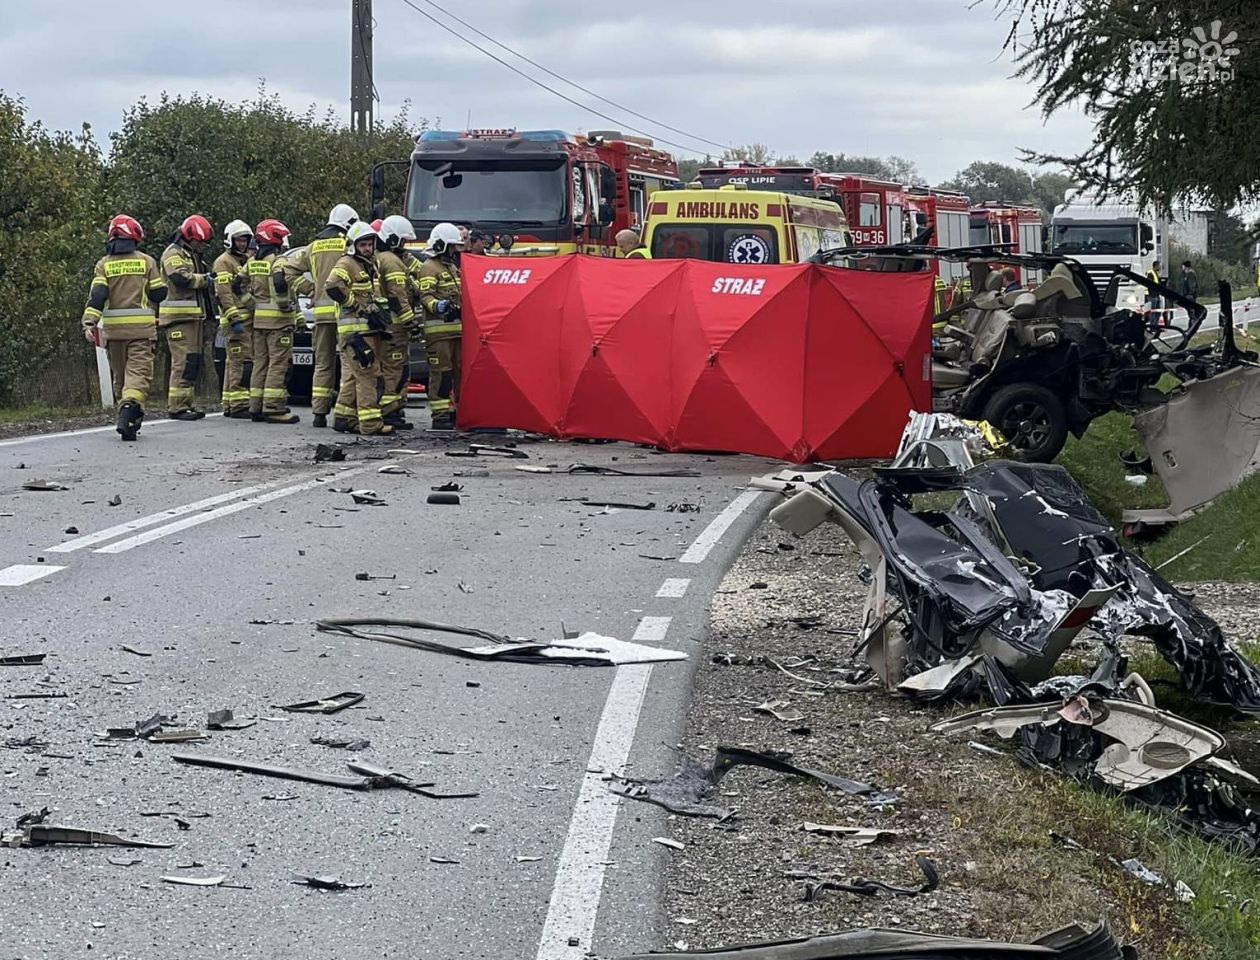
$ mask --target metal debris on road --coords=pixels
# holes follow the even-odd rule
[[[151,652],[125,644],[120,647],[124,651],[134,655],[147,658],[153,655]]]
[[[41,824],[45,822],[51,811],[46,806],[37,811],[31,811],[19,816],[16,821],[16,826],[20,828],[29,825]]]
[[[22,484],[21,489],[28,491],[41,492],[56,492],[69,490],[69,487],[59,482],[38,479],[36,480],[27,481]]]
[[[346,452],[342,447],[321,443],[316,446],[313,458],[315,462],[340,462],[346,460]]]
[[[450,493],[457,493],[463,490],[463,485],[453,480],[441,484],[432,486],[431,490],[435,492]]]
[[[365,699],[365,694],[353,691],[344,691],[323,699],[300,702],[287,705],[272,705],[287,712],[297,712],[331,714],[339,712],[361,702]]]
[[[141,860],[137,858],[118,858],[108,857],[107,862],[116,866],[129,867],[141,864]]]
[[[21,831],[0,833],[0,845],[12,847],[35,847],[61,845],[84,846],[97,846],[101,845],[159,849],[170,848],[174,844],[123,838],[113,834],[69,827],[40,824],[28,824]]]
[[[225,875],[205,877],[171,876],[161,876],[160,880],[166,883],[180,885],[206,887],[213,887],[222,886],[227,879]]]
[[[645,511],[653,510],[657,507],[655,501],[640,502],[610,501],[584,499],[579,501],[583,506],[595,508],[623,509]]]
[[[239,730],[249,728],[257,723],[257,718],[236,718],[232,710],[228,709],[223,709],[209,712],[207,719],[207,727],[212,730]]]
[[[116,494],[107,500],[107,505],[111,507],[121,506],[122,502],[121,495]]]
[[[472,443],[466,450],[454,451],[446,451],[445,455],[449,457],[466,457],[489,456],[519,459],[528,459],[529,455],[525,451],[509,446],[497,446]]]
[[[69,694],[63,693],[20,693],[18,694],[4,694],[5,699],[25,700],[32,699],[58,699],[67,698]]]
[[[388,504],[374,491],[366,489],[348,491],[355,504],[371,506],[384,506]]]
[[[295,874],[295,879],[290,882],[296,885],[305,885],[323,891],[342,891],[367,888],[372,885],[368,883],[345,881],[336,876],[310,876]]]
[[[653,842],[671,849],[678,850],[682,850],[685,848],[683,843],[673,839],[664,837],[653,837]]]
[[[432,855],[428,858],[430,863],[442,865],[458,865],[460,861],[452,858],[434,855]]]
[[[820,824],[807,821],[803,823],[801,829],[806,832],[820,835],[840,838],[847,844],[853,846],[866,846],[885,839],[895,839],[900,835],[900,831],[877,828],[838,825]]]
[[[781,700],[763,702],[753,708],[755,712],[767,714],[783,722],[795,723],[804,719],[804,715],[795,709],[785,710],[792,705],[787,701]]]
[[[321,745],[355,752],[367,749],[370,745],[370,741],[366,739],[346,739],[332,738],[319,736],[310,738],[311,744]]]
[[[366,572],[357,572],[354,578],[357,581],[397,580],[397,574],[383,575],[377,575]]]
[[[834,891],[851,893],[861,896],[873,897],[883,892],[898,896],[916,896],[932,892],[939,887],[939,874],[931,860],[922,855],[916,855],[913,860],[924,876],[924,882],[915,888],[890,884],[883,881],[860,878],[847,882],[827,880],[805,884],[803,899],[807,902],[818,901],[827,891]]]
[[[419,620],[379,619],[327,619],[316,622],[317,630],[481,661],[498,661],[553,665],[602,666],[686,659],[686,653],[619,640],[587,632],[576,639],[562,639],[544,642],[515,639],[475,628]],[[462,647],[449,643],[396,633],[364,629],[386,627],[472,637],[488,642],[488,646]]]
[[[719,746],[711,763],[707,766],[684,754],[681,758],[678,772],[671,778],[652,781],[618,777],[608,786],[611,791],[622,796],[654,804],[678,814],[723,819],[731,817],[731,811],[708,801],[725,774],[738,765],[754,766],[813,780],[851,795],[864,797],[873,805],[896,803],[895,794],[883,792],[873,785],[793,765],[785,759],[791,753],[761,753],[736,747]]]
[[[402,475],[411,476],[410,471],[396,464],[387,464],[378,468],[377,473],[389,475]]]
[[[0,657],[0,666],[24,666],[37,665],[42,663],[46,657],[46,653],[37,653],[39,654],[16,655]]]

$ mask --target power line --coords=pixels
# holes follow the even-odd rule
[[[649,131],[633,126],[588,106],[526,73],[452,28],[416,5],[412,0],[401,0],[404,4],[446,31],[533,84],[577,107],[616,125],[658,140],[663,143],[694,154],[705,152],[701,150],[656,136]]]
[[[653,118],[642,114],[629,107],[607,98],[584,86],[552,70],[480,30],[475,26],[453,14],[432,0],[423,0],[426,4],[485,39],[516,57],[548,75],[569,85],[598,100],[658,127],[671,131],[689,139],[725,150],[729,149],[730,145],[716,142],[675,127]]]

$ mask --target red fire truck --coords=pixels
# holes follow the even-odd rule
[[[754,190],[816,197],[822,199],[835,199],[835,187],[824,180],[827,175],[815,168],[800,166],[763,166],[740,161],[726,161],[720,167],[700,168],[697,173],[697,178],[703,188],[712,189],[730,185],[742,185],[750,190]]]
[[[927,244],[936,247],[958,247],[970,244],[969,211],[969,200],[964,194],[925,187],[912,187],[906,191],[906,204],[909,215],[910,233],[909,239],[913,239],[930,228],[932,232]],[[938,261],[938,274],[948,285],[966,276],[965,265],[951,261]]]
[[[973,245],[1004,245],[1009,253],[1040,253],[1043,249],[1043,236],[1042,213],[1039,208],[999,201],[989,201],[976,205],[972,205],[969,210],[970,234],[969,242]],[[1036,284],[1041,278],[1041,271],[1017,271],[1020,281],[1026,285]]]
[[[845,212],[855,246],[877,246],[905,243],[911,241],[913,231],[907,231],[906,204],[906,189],[904,185],[882,180],[858,173],[822,174],[823,182],[832,189]]]
[[[673,158],[644,139],[625,136],[615,131],[598,131],[576,136],[557,130],[484,129],[464,131],[426,131],[418,136],[410,160],[377,163],[372,176],[373,214],[385,207],[385,168],[405,164],[408,168],[403,210],[423,239],[436,223],[446,221],[474,226],[499,238],[497,252],[516,256],[582,253],[614,256],[616,231],[641,225],[648,195],[655,190],[678,185],[677,168]]]

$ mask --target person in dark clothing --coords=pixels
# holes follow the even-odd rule
[[[1184,261],[1182,264],[1181,283],[1181,293],[1188,298],[1197,300],[1199,293],[1199,281],[1197,275],[1192,266],[1190,261]]]

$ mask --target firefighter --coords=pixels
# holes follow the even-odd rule
[[[616,234],[615,243],[618,249],[623,255],[625,259],[651,259],[649,251],[642,243],[639,233],[631,229],[623,229]]]
[[[352,250],[337,261],[330,273],[324,291],[338,306],[337,325],[338,347],[342,369],[342,378],[334,412],[334,428],[340,432],[355,432],[365,435],[390,435],[395,429],[383,423],[380,403],[384,389],[381,372],[382,333],[390,328],[390,313],[380,296],[378,272],[375,262],[378,236],[367,223],[359,222],[351,226],[346,237]]]
[[[461,357],[461,287],[457,264],[461,243],[459,228],[450,223],[439,223],[432,230],[426,247],[430,255],[421,267],[418,284],[420,300],[424,310],[424,331],[429,374],[428,383],[428,398],[433,430],[452,430],[455,426],[455,403],[458,398]]]
[[[289,297],[278,292],[274,278],[276,260],[282,255],[290,230],[278,219],[265,219],[258,224],[254,234],[258,250],[247,266],[253,301],[251,403],[251,412],[253,421],[277,424],[295,424],[301,419],[287,407],[286,381],[292,358],[293,332],[299,314]],[[255,395],[260,401],[255,409]]]
[[[223,243],[225,250],[214,262],[216,296],[220,312],[220,327],[225,343],[225,365],[222,398],[223,416],[235,419],[250,419],[251,415],[252,302],[247,265],[250,259],[249,247],[253,240],[253,231],[243,220],[234,220],[225,227]]]
[[[143,420],[145,403],[153,374],[156,334],[155,307],[166,297],[167,289],[156,260],[137,248],[145,236],[141,225],[131,216],[117,215],[109,222],[105,256],[97,262],[82,319],[85,337],[92,344],[103,344],[107,352],[114,394],[119,402],[116,430],[124,441],[135,441]]]
[[[165,332],[170,360],[168,392],[168,416],[174,420],[195,421],[205,417],[204,411],[194,409],[194,395],[203,360],[203,320],[214,319],[213,294],[216,278],[205,262],[206,245],[212,234],[211,224],[204,216],[191,215],[181,223],[172,242],[163,253],[160,263],[163,276],[168,286],[168,298],[163,301],[159,310],[158,325]]]
[[[316,234],[309,244],[286,257],[282,267],[285,287],[299,282],[303,274],[309,272],[314,283],[311,291],[314,322],[312,333],[313,362],[312,377],[312,426],[320,428],[327,427],[327,415],[332,409],[336,383],[336,366],[338,350],[337,317],[337,304],[325,294],[325,287],[331,270],[346,253],[346,233],[358,220],[358,213],[345,203],[335,206],[330,212],[326,227]]]
[[[410,328],[415,319],[412,284],[409,279],[408,262],[410,255],[405,249],[405,243],[417,239],[410,219],[398,214],[384,218],[380,232],[381,248],[376,259],[380,276],[382,293],[389,303],[390,327],[382,336],[381,370],[384,384],[381,407],[384,422],[397,429],[408,430],[413,426],[405,418],[410,371],[409,354]]]

